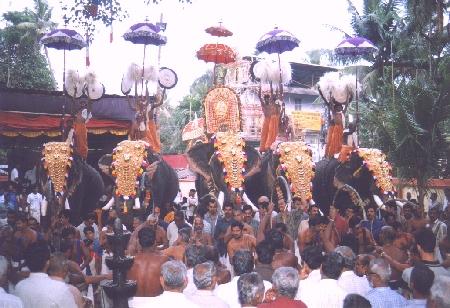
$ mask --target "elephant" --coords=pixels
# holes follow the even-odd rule
[[[224,166],[219,156],[223,156],[232,155],[229,153],[222,153],[215,149],[214,141],[206,143],[198,143],[194,145],[185,153],[191,170],[195,172],[197,176],[195,183],[196,190],[200,200],[204,197],[212,195],[217,196],[221,191],[224,195],[224,203],[235,202],[237,197],[244,198],[248,197],[255,204],[258,197],[258,186],[254,184],[256,178],[256,174],[260,172],[261,162],[261,157],[258,151],[254,148],[247,144],[237,150],[245,153],[246,161],[243,165],[233,165],[239,172],[245,167],[245,172],[242,178],[241,188],[233,187],[226,183],[226,176],[224,172]]]
[[[385,160],[384,154],[375,149],[366,149],[360,148],[348,154],[347,159],[326,158],[316,163],[315,174],[313,181],[313,198],[316,203],[324,214],[328,214],[330,205],[333,204],[342,212],[351,204],[358,206],[363,206],[371,202],[376,202],[374,195],[383,197],[394,190],[392,184],[389,173],[390,168]],[[367,156],[363,158],[364,154],[370,152],[377,154],[377,159],[372,159]],[[374,172],[381,169],[385,173]],[[349,193],[341,193],[342,189]]]
[[[159,155],[147,148],[145,158],[145,160],[148,166],[140,178],[140,183],[137,196],[139,197],[141,193],[145,195],[145,191],[150,191],[150,202],[155,206],[159,206],[161,209],[161,215],[165,215],[167,210],[166,205],[172,202],[175,198],[179,190],[179,183],[176,171]],[[100,170],[114,182],[111,170],[112,172],[113,154],[106,154],[101,157],[98,163]],[[146,208],[146,213],[149,213],[150,208]]]
[[[66,187],[61,194],[56,192],[48,174],[44,167],[44,163],[38,164],[37,173],[38,185],[40,190],[48,203],[47,208],[48,213],[47,216],[54,219],[64,207],[66,198],[70,207],[70,223],[77,226],[81,223],[83,219],[87,214],[92,212],[99,207],[99,200],[104,191],[104,183],[102,178],[98,171],[81,159],[75,156],[72,161],[68,174],[66,182]]]

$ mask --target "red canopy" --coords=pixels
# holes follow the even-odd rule
[[[40,135],[56,136],[60,135],[61,116],[44,115],[27,113],[7,112],[0,112],[0,134],[8,136],[13,136],[22,135],[28,137],[36,137]],[[99,134],[109,133],[117,135],[126,135],[129,129],[130,123],[129,121],[117,120],[95,119],[91,119],[87,124],[88,133]],[[69,118],[65,118],[66,122]]]

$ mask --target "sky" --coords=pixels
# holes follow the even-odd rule
[[[133,24],[144,21],[157,22],[163,13],[163,19],[167,24],[167,29],[164,34],[167,38],[167,44],[161,48],[161,66],[169,67],[177,73],[179,81],[176,87],[168,92],[168,98],[173,106],[189,93],[190,84],[214,65],[196,59],[196,51],[206,43],[223,43],[235,48],[241,56],[250,55],[254,52],[256,44],[262,35],[277,26],[294,34],[300,41],[300,46],[292,51],[281,54],[284,60],[296,62],[304,62],[306,50],[325,48],[333,49],[343,38],[342,33],[330,30],[326,25],[333,25],[351,34],[350,15],[347,10],[347,0],[192,0],[193,4],[182,4],[175,0],[160,0],[159,4],[144,5],[144,0],[120,0],[130,15],[125,21],[113,23],[114,37],[113,43],[108,42],[110,29],[98,23],[94,41],[90,48],[91,67],[97,74],[99,79],[105,86],[107,94],[121,94],[120,87],[121,79],[131,62],[142,64],[143,46],[133,44],[124,40],[122,35]],[[61,90],[63,70],[63,51],[49,49],[49,56],[55,76]],[[72,68],[85,72],[85,51],[66,51],[66,69]],[[10,10],[19,10],[32,5],[32,0],[0,0],[0,14]],[[208,27],[218,25],[220,21],[234,33],[232,37],[218,39],[207,34],[204,30]],[[62,18],[61,0],[48,0],[49,5],[53,8],[53,19],[60,27],[64,26]],[[147,46],[146,65],[157,65],[158,51],[157,47]],[[362,5],[362,0],[353,0],[355,5],[359,10]],[[70,24],[66,27],[83,32]],[[72,0],[62,0],[67,4]]]

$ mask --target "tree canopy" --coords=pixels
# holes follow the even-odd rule
[[[450,57],[449,48],[450,38],[449,33],[442,25],[443,20],[441,16],[446,8],[440,0],[424,0],[385,1],[365,0],[363,12],[358,12],[350,0],[349,9],[352,15],[352,26],[356,34],[372,41],[379,49],[372,68],[365,77],[364,90],[360,110],[361,146],[379,148],[386,152],[393,165],[395,174],[404,179],[413,179],[417,181],[419,192],[419,201],[422,205],[428,180],[433,177],[448,176],[448,168],[446,172],[442,162],[450,160],[448,139],[450,115]]]
[[[56,86],[52,73],[44,56],[41,52],[41,47],[39,40],[44,32],[54,25],[51,21],[51,10],[44,1],[34,0],[35,5],[34,10],[25,9],[24,11],[11,11],[3,14],[3,19],[7,22],[7,26],[0,30],[0,84],[7,87],[19,88],[38,89],[54,90]]]

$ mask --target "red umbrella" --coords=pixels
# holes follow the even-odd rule
[[[222,27],[222,23],[220,21],[219,26],[208,27],[210,28],[205,29],[205,31],[209,34],[213,36],[221,37],[225,37],[232,36],[233,34],[232,32],[223,26]]]
[[[216,64],[222,63],[225,64],[235,62],[236,58],[236,54],[234,50],[230,47],[224,44],[205,44],[197,53],[197,58],[206,62],[212,62]]]

